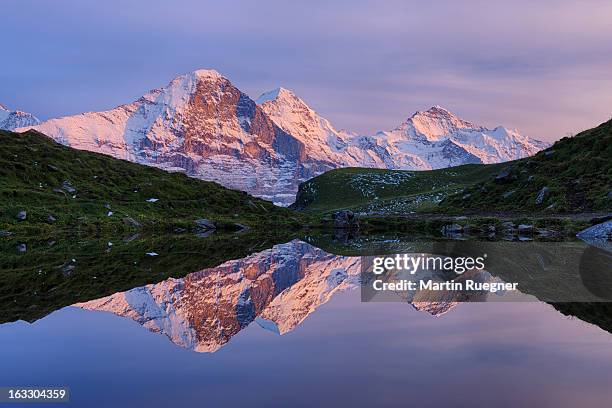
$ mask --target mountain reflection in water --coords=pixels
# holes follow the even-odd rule
[[[299,325],[312,313],[338,292],[360,287],[361,257],[334,255],[300,240],[295,240],[240,259],[226,262],[216,267],[204,269],[179,279],[174,278],[74,305],[84,309],[105,311],[129,318],[151,331],[165,335],[176,345],[199,352],[214,352],[230,341],[233,337],[253,322],[278,334],[287,333]],[[476,293],[470,300],[451,292],[442,294],[438,300],[429,295],[417,292],[402,299],[418,309],[437,317],[449,311],[461,301],[486,301],[488,296]],[[500,280],[482,269],[468,272],[465,277],[479,281]],[[541,261],[543,249],[557,248],[560,243],[551,243],[543,247],[519,243],[516,248],[536,248],[534,259]],[[391,247],[387,250],[403,251],[431,248],[431,243],[404,244],[400,247]],[[499,243],[477,243],[476,249],[496,253]],[[474,252],[474,247],[459,243],[459,247],[452,247],[451,253]],[[553,259],[542,267],[557,272]],[[513,260],[508,268],[513,275],[517,260]],[[525,287],[532,288],[532,281],[525,279]],[[583,243],[565,248],[583,248]],[[519,261],[526,262],[527,256],[519,256]],[[508,243],[501,243],[502,248],[511,248]],[[498,271],[505,273],[503,261]],[[433,244],[434,249],[440,250],[439,244]],[[566,265],[563,259],[558,259],[559,264]],[[538,275],[536,282],[543,280]],[[570,251],[568,256],[576,256]]]

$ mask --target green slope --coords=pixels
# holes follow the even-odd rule
[[[413,213],[426,213],[449,214],[468,213],[481,214],[499,212],[532,213],[603,212],[612,210],[612,120],[596,128],[583,132],[572,138],[565,138],[535,156],[505,163],[485,165],[467,165],[432,171],[401,171],[377,169],[349,168],[330,171],[301,184],[294,208],[309,212],[326,213],[342,209],[348,209],[373,215],[403,215]],[[538,195],[544,190],[541,202],[537,201]]]
[[[440,204],[440,211],[482,211],[486,210],[563,213],[570,212],[607,211],[612,210],[612,120],[592,129],[588,130],[570,138],[563,138],[547,149],[531,157],[505,164],[501,179],[490,178],[486,182],[469,187],[461,194],[450,197]],[[541,193],[541,201],[536,200]]]
[[[430,211],[446,196],[491,177],[499,171],[500,165],[481,165],[471,164],[452,168],[429,171],[406,171],[362,168],[346,168],[329,171],[300,185],[294,208],[301,210],[324,213],[347,208],[360,212],[390,214],[399,214],[411,212]]]
[[[44,234],[63,229],[91,233],[119,231],[139,226],[125,218],[129,217],[145,228],[192,228],[196,219],[205,218],[212,220],[222,229],[236,229],[236,222],[253,227],[288,226],[297,227],[303,220],[302,216],[266,201],[249,196],[245,193],[227,189],[215,183],[194,179],[178,173],[170,173],[154,168],[116,159],[105,155],[72,149],[56,143],[42,134],[31,131],[21,134],[0,130],[0,229],[22,235]],[[18,213],[26,210],[26,220],[18,220]]]

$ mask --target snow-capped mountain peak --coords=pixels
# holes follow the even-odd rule
[[[410,132],[414,135],[422,136],[431,141],[438,140],[460,130],[470,129],[479,130],[484,128],[475,125],[460,118],[445,108],[436,105],[425,111],[418,111],[409,118],[397,128],[394,130],[399,131]]]
[[[32,114],[17,110],[13,111],[8,108],[4,105],[0,103],[0,129],[13,130],[17,128],[36,125],[40,123],[39,119]]]
[[[546,145],[502,127],[491,130],[471,124],[439,106],[414,114],[394,130],[373,135],[362,135],[336,130],[331,123],[290,90],[281,88],[265,93],[255,102],[216,70],[201,69],[176,77],[168,85],[150,91],[136,101],[102,112],[89,112],[78,115],[49,120],[35,127],[36,122],[20,123],[21,131],[32,127],[58,141],[75,148],[94,151],[172,171],[181,171],[191,176],[217,182],[227,187],[242,190],[277,203],[290,204],[294,199],[299,183],[333,168],[344,167],[371,167],[397,169],[426,170],[471,163],[488,163],[512,160],[534,154]]]

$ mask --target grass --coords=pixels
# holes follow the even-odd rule
[[[564,213],[603,212],[612,210],[612,120],[592,129],[588,130],[570,138],[563,138],[547,149],[533,156],[505,164],[503,170],[509,175],[503,180],[488,179],[484,182],[473,185],[460,194],[451,196],[441,202],[438,210],[443,212],[464,211],[480,211],[491,209],[502,211],[520,211],[534,213]],[[536,200],[539,194],[545,187],[549,190],[540,203]]]
[[[570,138],[563,138],[551,147],[531,157],[505,163],[484,165],[467,165],[432,171],[404,171],[377,169],[351,168],[332,170],[301,184],[293,208],[309,213],[324,215],[343,209],[348,209],[372,217],[404,216],[408,214],[476,214],[510,213],[536,215],[597,212],[604,212],[612,210],[612,120]],[[545,187],[547,192],[539,203],[536,199]],[[496,178],[506,172],[506,177]]]
[[[293,208],[316,213],[328,213],[343,209],[350,209],[356,212],[376,213],[388,215],[430,211],[445,197],[468,186],[491,177],[499,171],[500,165],[484,165],[470,164],[456,167],[429,171],[410,171],[358,168],[346,168],[329,171],[300,185],[299,191]]]
[[[81,233],[122,232],[134,228],[135,224],[125,220],[130,217],[145,229],[192,228],[195,219],[204,218],[214,221],[220,229],[237,229],[236,223],[256,228],[299,228],[305,221],[304,216],[242,192],[230,190],[215,183],[191,178],[179,173],[173,173],[91,152],[72,149],[56,143],[42,134],[32,131],[21,134],[0,130],[0,229],[22,236],[48,235],[59,229],[67,229]],[[28,217],[21,222],[17,218],[19,211],[26,211]],[[49,216],[55,217],[55,221],[49,221]]]

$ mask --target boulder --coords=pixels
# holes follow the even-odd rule
[[[530,235],[533,231],[533,225],[525,224],[520,224],[518,227],[518,232],[522,234],[529,233]]]
[[[21,253],[23,253],[27,251],[27,247],[25,243],[21,243],[17,245],[17,251]]]
[[[250,227],[246,225],[238,223],[233,224],[238,228],[239,232],[245,231],[250,229]]]
[[[352,211],[348,210],[343,210],[336,212],[332,215],[333,223],[334,228],[358,228],[359,224],[358,219]]]
[[[507,169],[502,171],[494,178],[495,182],[501,183],[509,181],[511,178],[511,174],[510,170]]]
[[[140,223],[131,217],[124,217],[122,220],[124,225],[132,226],[136,227],[140,227],[141,225]]]
[[[52,223],[56,221],[57,219],[53,215],[49,214],[47,218],[47,221],[50,223]]]
[[[197,229],[202,230],[212,230],[216,229],[215,223],[207,219],[202,219],[195,220],[195,223],[197,227]]]
[[[503,192],[503,197],[504,199],[508,198],[514,194],[515,192],[515,190],[510,190],[512,191],[508,191],[504,193]]]
[[[62,185],[61,189],[66,192],[72,194],[76,192],[76,189],[74,188],[69,180],[65,180]]]
[[[12,233],[10,231],[0,230],[0,237],[7,237],[12,235]]]
[[[551,190],[547,187],[543,187],[539,192],[536,198],[535,203],[535,204],[540,205],[544,202],[548,195],[550,191]]]
[[[20,221],[22,221],[26,220],[27,216],[27,212],[25,211],[19,211],[17,215],[17,219]]]
[[[463,226],[462,226],[458,224],[449,224],[442,227],[441,232],[444,235],[454,234],[459,233],[463,231]]]

